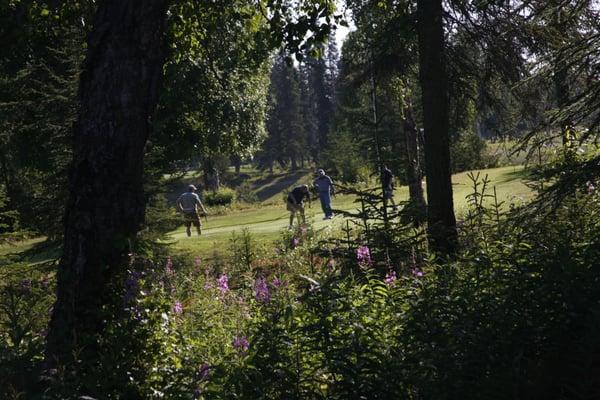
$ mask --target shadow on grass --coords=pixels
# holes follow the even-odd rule
[[[62,251],[62,243],[58,241],[45,241],[37,243],[23,250],[18,250],[14,252],[3,255],[4,261],[0,264],[9,263],[25,263],[30,265],[52,263],[56,261],[60,258]]]
[[[492,184],[507,183],[514,181],[520,181],[527,180],[530,176],[530,172],[524,168],[520,169],[511,171],[503,173],[497,177],[492,181]]]
[[[278,193],[282,193],[301,178],[307,174],[307,170],[299,170],[291,173],[275,174],[271,176],[257,180],[253,184],[254,188],[265,186],[255,192],[260,202],[272,197]],[[268,183],[270,179],[273,182]]]

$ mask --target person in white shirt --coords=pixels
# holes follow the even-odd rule
[[[178,208],[183,214],[186,227],[187,236],[191,237],[191,227],[192,223],[196,227],[198,235],[201,235],[201,225],[200,216],[197,210],[201,209],[203,216],[207,214],[206,210],[203,205],[199,197],[195,192],[198,189],[193,185],[188,185],[188,191],[182,194],[178,199],[176,203]]]

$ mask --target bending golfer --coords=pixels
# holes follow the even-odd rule
[[[195,192],[197,188],[193,185],[189,185],[188,190],[179,197],[177,201],[177,206],[183,215],[186,228],[187,236],[191,237],[191,227],[192,223],[196,227],[198,235],[201,235],[201,225],[200,216],[198,212],[199,207],[202,211],[202,215],[206,215],[207,213],[199,197]]]
[[[302,218],[302,223],[305,224],[305,213],[303,201],[307,199],[310,207],[310,196],[308,184],[295,187],[288,195],[287,200],[287,210],[290,211],[289,229],[292,229],[294,216],[298,212]]]
[[[322,208],[325,215],[324,219],[331,219],[333,216],[331,205],[331,197],[334,193],[333,183],[330,177],[326,175],[324,169],[317,170],[318,176],[314,183],[317,188]]]

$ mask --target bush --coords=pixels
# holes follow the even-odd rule
[[[255,203],[259,201],[258,197],[252,187],[250,183],[245,181],[239,185],[236,189],[236,199],[243,202],[248,203]]]
[[[236,192],[232,189],[226,187],[222,187],[216,192],[208,191],[204,193],[204,202],[209,206],[229,206],[233,204],[236,198]]]
[[[101,342],[103,351],[93,367],[62,378],[47,398],[75,398],[83,393],[97,398],[238,399],[395,399],[593,399],[600,393],[599,362],[600,340],[600,193],[585,187],[545,213],[531,206],[504,211],[496,199],[486,209],[489,187],[474,176],[474,192],[469,198],[470,208],[460,228],[462,251],[452,259],[435,258],[413,236],[412,227],[389,226],[374,217],[381,204],[373,200],[359,229],[346,225],[345,237],[323,241],[325,232],[305,225],[284,233],[272,252],[256,245],[247,231],[231,238],[229,255],[211,261],[162,259],[158,263],[133,257],[128,275],[115,295],[119,305]],[[11,294],[32,296],[20,309],[38,314],[30,286],[17,280]],[[19,341],[0,331],[0,346]],[[34,319],[27,317],[15,325],[19,332]],[[40,358],[39,352],[25,359]]]
[[[346,183],[368,182],[371,172],[360,152],[360,144],[348,134],[337,132],[330,139],[329,147],[322,158],[327,161],[325,167],[329,170],[333,170],[337,172],[336,178],[340,181]]]
[[[498,158],[489,154],[486,141],[480,137],[473,131],[463,131],[458,140],[451,145],[451,155],[452,173],[478,169],[492,168],[496,166],[498,162]]]

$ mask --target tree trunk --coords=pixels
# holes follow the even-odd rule
[[[217,192],[220,188],[220,181],[219,172],[212,156],[206,156],[203,161],[204,179],[205,188],[214,192]]]
[[[234,166],[236,175],[239,175],[241,171],[242,158],[238,154],[234,154],[230,156],[230,160]]]
[[[417,0],[418,12],[419,66],[425,136],[425,167],[427,179],[428,219],[428,238],[431,248],[435,251],[448,254],[455,252],[457,245],[457,234],[453,203],[450,166],[448,98],[447,72],[445,66],[444,46],[443,13],[442,0]]]
[[[555,54],[553,62],[553,73],[552,77],[558,110],[562,111],[568,106],[570,97],[569,74],[569,67],[565,61],[563,52],[565,46],[564,41],[557,38],[560,42],[554,47]],[[550,24],[553,29],[557,32],[564,32],[570,28],[566,25],[564,21],[563,15],[560,9],[560,2],[556,1],[551,1],[552,6],[556,8]],[[561,138],[564,149],[567,150],[570,142],[570,132],[572,128],[572,122],[567,118],[561,119],[560,123],[561,127]]]
[[[415,212],[415,217],[424,216],[425,212],[426,206],[422,184],[422,177],[420,161],[418,138],[418,130],[415,122],[411,104],[406,104],[403,114],[403,125],[405,145],[407,160],[406,176],[409,189],[409,202]],[[414,225],[419,226],[421,221],[416,217]]]
[[[145,207],[142,182],[144,148],[150,129],[150,119],[155,109],[165,56],[164,38],[167,5],[165,0],[107,0],[100,3],[88,42],[87,54],[80,80],[80,108],[77,122],[74,127],[74,150],[69,179],[70,196],[66,208],[63,254],[58,271],[57,299],[52,314],[47,338],[46,359],[49,367],[71,361],[75,350],[85,350],[79,356],[84,359],[97,357],[94,337],[103,332],[106,307],[118,301],[110,289],[126,268],[131,239],[135,236],[143,220]]]

